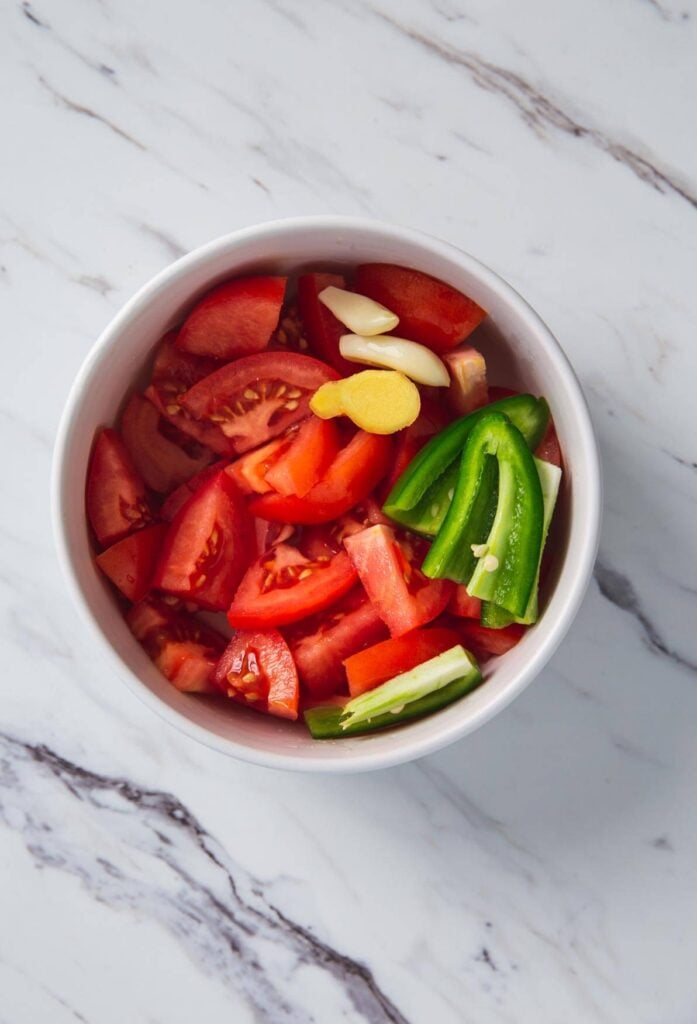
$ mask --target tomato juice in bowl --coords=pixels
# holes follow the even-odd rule
[[[313,771],[351,771],[380,767],[421,756],[471,731],[501,708],[532,679],[553,652],[574,616],[593,567],[599,519],[599,476],[595,444],[581,390],[559,346],[536,315],[512,289],[476,260],[445,244],[404,229],[349,218],[322,217],[276,222],[234,233],[193,252],[162,272],[124,307],[98,341],[75,382],[59,432],[54,465],[54,515],[58,547],[71,589],[108,658],[133,691],[173,724],[216,749],[259,764]],[[253,275],[280,276],[305,270],[338,271],[367,263],[394,264],[428,273],[464,293],[487,311],[488,317],[472,338],[485,353],[492,381],[548,398],[564,455],[564,476],[554,535],[555,558],[547,584],[544,615],[513,650],[483,666],[484,685],[437,713],[386,731],[318,743],[297,723],[249,712],[230,702],[201,698],[177,691],[158,670],[125,624],[118,599],[95,568],[93,547],[84,511],[84,490],[91,449],[100,428],[115,424],[129,395],[149,384],[155,347],[168,330],[181,323],[196,301],[219,283]],[[336,602],[344,600],[337,581]]]

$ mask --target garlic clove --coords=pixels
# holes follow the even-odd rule
[[[388,309],[372,299],[365,296],[332,286],[328,286],[319,293],[319,299],[349,331],[366,336],[374,336],[396,328],[400,319]]]
[[[377,337],[367,337],[356,334],[348,334],[341,337],[339,347],[342,356],[349,361],[390,369],[397,370],[418,383],[436,387],[449,387],[450,377],[447,368],[441,359],[429,349],[419,343],[389,335]]]

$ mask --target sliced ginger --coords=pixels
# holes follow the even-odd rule
[[[309,406],[318,417],[326,419],[345,415],[362,430],[377,434],[392,434],[408,426],[416,420],[420,411],[420,394],[414,383],[401,373],[393,370],[367,370],[338,381],[325,383],[314,393]]]

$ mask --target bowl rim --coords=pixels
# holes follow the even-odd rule
[[[59,564],[73,601],[111,668],[145,705],[181,732],[216,751],[262,767],[305,772],[352,773],[397,765],[431,754],[480,727],[510,703],[537,676],[559,646],[576,615],[589,585],[598,549],[601,522],[602,486],[599,453],[586,398],[568,357],[544,321],[512,285],[470,253],[422,231],[366,217],[324,214],[270,220],[226,233],[194,249],[163,268],[136,291],[110,320],[86,355],[71,385],[56,433],[51,470],[51,519]],[[362,231],[429,249],[434,255],[456,261],[505,300],[533,335],[546,346],[571,400],[589,476],[584,482],[584,505],[576,567],[565,603],[561,606],[548,634],[508,686],[482,707],[461,720],[450,721],[435,735],[414,738],[405,732],[405,742],[388,751],[370,751],[369,743],[359,750],[352,748],[348,757],[323,756],[318,742],[318,755],[309,758],[288,753],[263,751],[209,731],[160,699],[119,656],[92,613],[73,564],[64,519],[65,482],[71,442],[83,396],[104,357],[116,341],[123,327],[143,310],[163,288],[195,266],[228,249],[272,236],[276,238],[313,228],[337,231]]]

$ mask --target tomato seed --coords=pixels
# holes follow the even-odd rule
[[[244,398],[250,401],[254,401],[258,400],[259,396],[253,389],[247,388],[244,392]]]
[[[286,402],[284,407],[290,411],[294,411],[298,409],[299,404],[298,400],[294,399]]]

